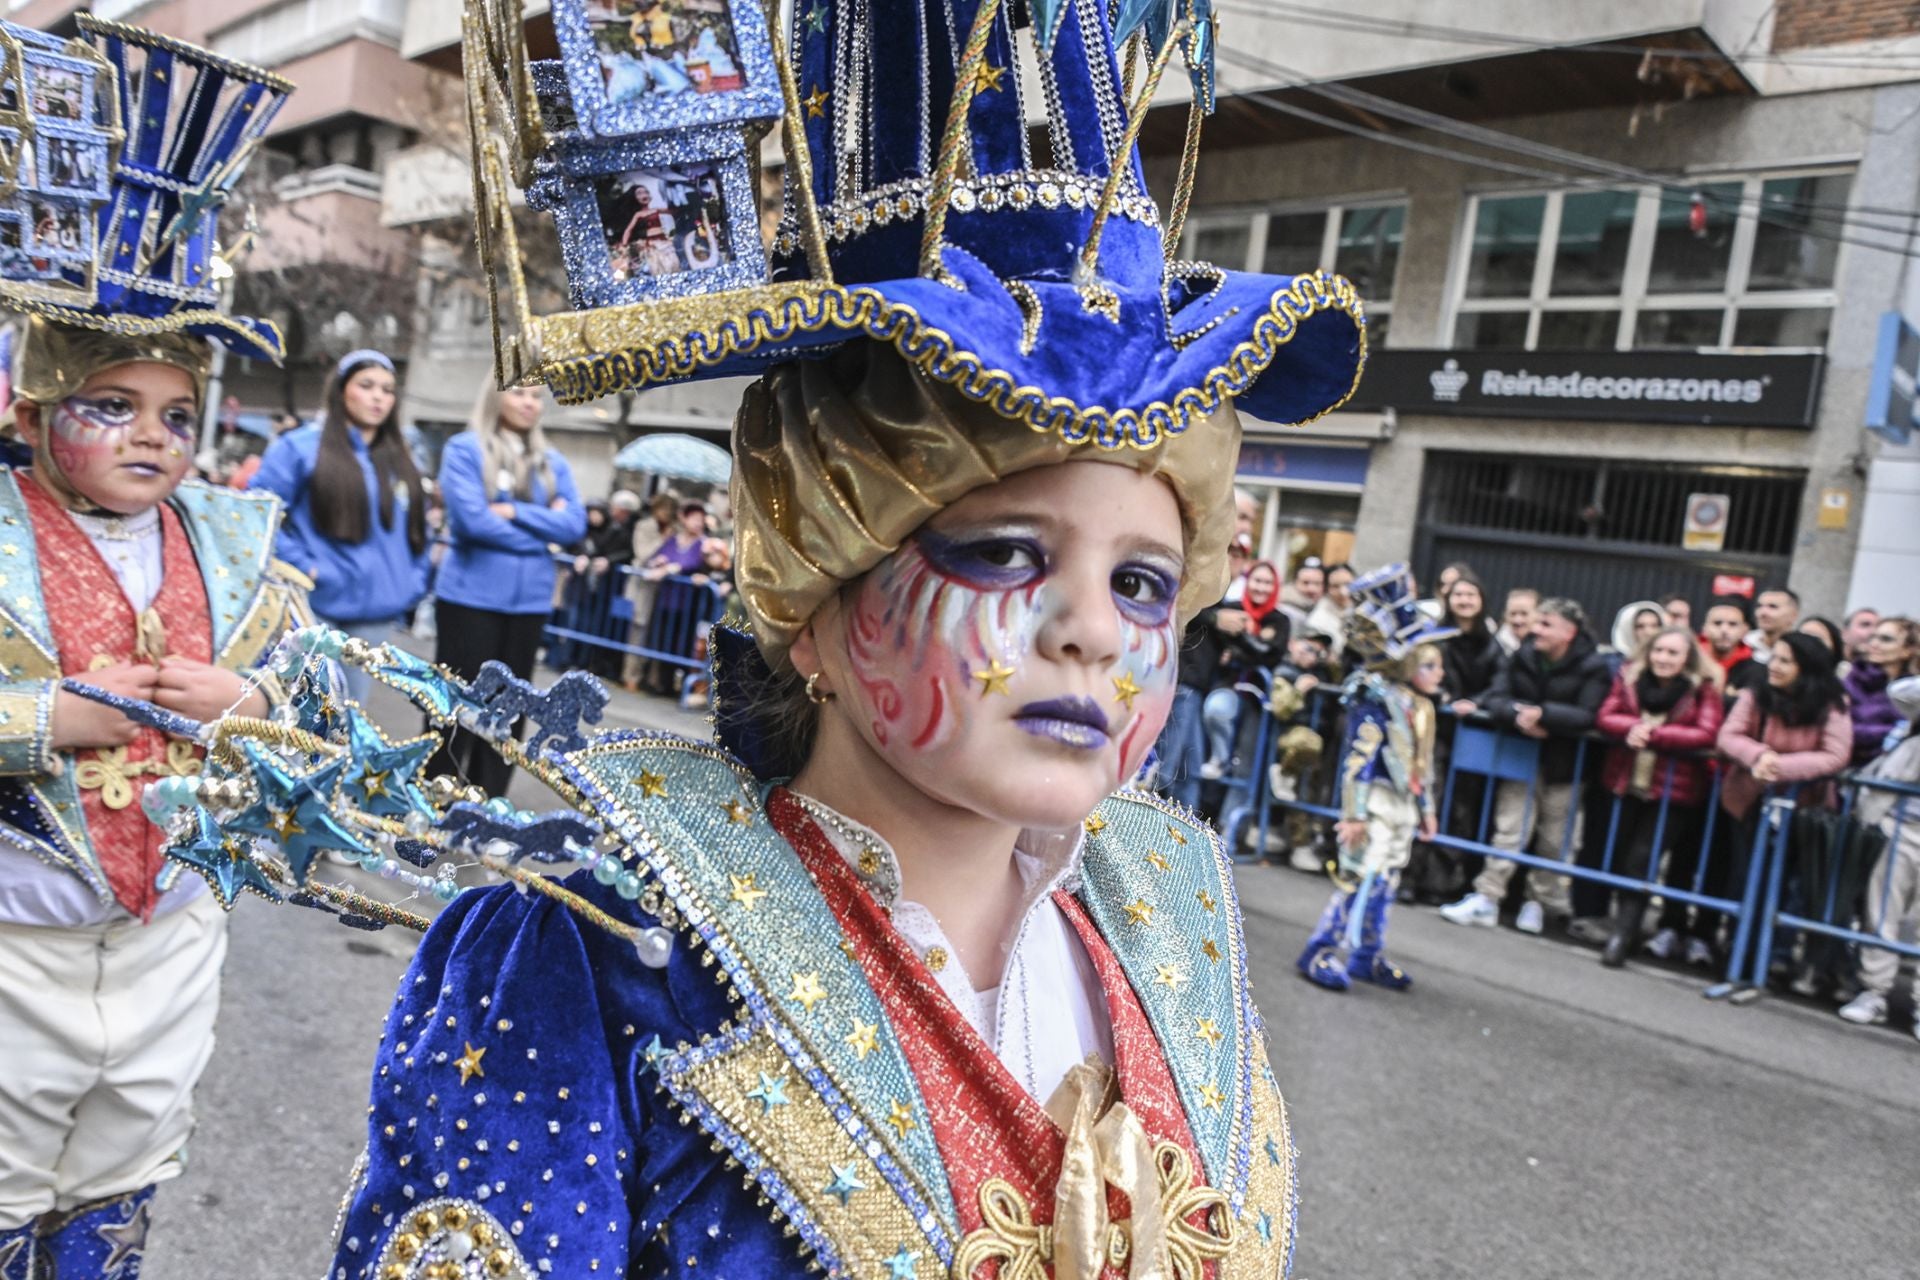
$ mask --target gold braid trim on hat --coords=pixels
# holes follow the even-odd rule
[[[15,398],[43,405],[55,404],[78,391],[90,377],[102,370],[129,363],[158,363],[181,369],[194,383],[196,401],[204,407],[212,350],[207,340],[184,332],[119,333],[64,323],[36,315],[27,316],[14,357],[13,386]]]
[[[1007,417],[923,373],[886,343],[852,342],[829,359],[782,364],[748,389],[735,422],[731,498],[736,526],[736,580],[757,641],[776,664],[815,611],[840,586],[862,575],[902,545],[921,524],[968,493],[1032,468],[1084,460],[1126,466],[1168,482],[1182,514],[1186,562],[1177,608],[1182,623],[1221,597],[1227,582],[1226,547],[1235,521],[1231,493],[1242,428],[1229,400],[1179,436],[1164,436],[1154,445],[1115,452],[1086,441],[1077,445]]]

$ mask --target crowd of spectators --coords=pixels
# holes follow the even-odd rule
[[[1920,912],[1920,807],[1896,789],[1920,783],[1920,623],[1862,607],[1838,622],[1804,612],[1797,594],[1783,587],[1713,598],[1699,618],[1684,594],[1628,603],[1602,631],[1577,601],[1521,586],[1496,595],[1468,564],[1446,565],[1422,606],[1457,632],[1443,643],[1443,758],[1465,726],[1503,742],[1502,765],[1449,772],[1448,840],[1420,847],[1402,879],[1402,900],[1429,903],[1455,925],[1561,931],[1600,950],[1602,963],[1615,968],[1637,955],[1711,971],[1726,967],[1732,927],[1722,914],[1678,895],[1741,901],[1769,796],[1791,797],[1780,909],[1898,940]],[[1341,680],[1358,668],[1339,627],[1352,567],[1302,558],[1284,582],[1272,562],[1253,560],[1250,538],[1235,549],[1233,587],[1189,626],[1154,785],[1174,799],[1216,817],[1261,786],[1281,803],[1327,804],[1334,789]],[[1776,930],[1769,979],[1802,995],[1828,995],[1854,1023],[1884,1023],[1901,967],[1897,953]],[[1318,874],[1332,855],[1326,822],[1284,808],[1263,855]],[[1531,866],[1523,877],[1505,850],[1643,884],[1618,891],[1602,879]],[[1266,774],[1253,777],[1261,717],[1273,720]],[[1858,801],[1842,803],[1856,776],[1897,786],[1858,789]]]

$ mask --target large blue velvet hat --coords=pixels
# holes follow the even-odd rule
[[[141,338],[185,333],[218,342],[237,354],[277,363],[284,349],[280,333],[270,322],[225,314],[220,291],[232,268],[216,242],[216,217],[292,86],[276,75],[161,35],[81,13],[75,17],[83,36],[70,42],[10,24],[0,36],[0,144],[7,172],[0,186],[0,305],[77,328]]]
[[[1416,596],[1410,570],[1403,561],[1376,568],[1350,583],[1349,644],[1369,659],[1397,661],[1407,658],[1422,644],[1437,643],[1460,634],[1457,627],[1437,621],[1422,609]]]
[[[798,0],[786,34],[766,30],[757,0],[706,0],[680,7],[684,28],[608,27],[630,5],[613,0],[556,0],[560,64],[527,63],[511,0],[469,0],[467,49],[483,251],[493,278],[502,380],[546,381],[563,401],[714,375],[749,374],[859,337],[889,343],[926,372],[1015,420],[1108,447],[1151,445],[1231,398],[1256,416],[1282,423],[1310,420],[1344,402],[1357,382],[1365,351],[1363,309],[1351,285],[1337,276],[1252,274],[1177,259],[1180,230],[1197,156],[1198,119],[1212,105],[1213,20],[1207,0],[895,0],[882,4]],[[1135,142],[1155,87],[1176,59],[1194,80],[1193,127],[1167,217],[1149,195]],[[509,178],[559,223],[573,310],[532,316],[508,199]],[[769,254],[762,257],[752,167],[760,134],[780,121],[787,132],[784,208]],[[760,98],[770,76],[783,92]]]

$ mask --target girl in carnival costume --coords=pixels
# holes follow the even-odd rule
[[[937,1277],[1274,1277],[1289,1266],[1295,1209],[1289,1124],[1248,987],[1245,941],[1226,852],[1203,822],[1154,796],[1124,790],[1172,705],[1181,627],[1223,593],[1240,404],[1270,421],[1312,418],[1350,395],[1364,351],[1357,297],[1334,276],[1266,277],[1166,261],[1179,229],[1162,230],[1131,143],[1175,54],[1194,76],[1196,112],[1210,101],[1211,24],[1192,25],[1191,5],[1134,5],[1116,32],[1100,6],[1031,5],[1066,170],[1025,171],[1020,103],[986,71],[1011,65],[1015,5],[923,2],[794,14],[795,90],[782,93],[794,207],[776,280],[683,299],[616,304],[533,347],[496,348],[570,399],[696,375],[755,374],[734,425],[735,575],[751,638],[715,629],[718,747],[658,733],[578,731],[588,677],[570,674],[545,695],[488,670],[469,688],[387,647],[340,640],[336,651],[453,721],[480,726],[574,805],[563,819],[522,818],[506,803],[407,813],[406,835],[436,846],[457,821],[466,848],[517,884],[451,896],[404,977],[375,1062],[367,1147],[343,1206],[332,1275],[350,1280],[597,1275]],[[495,145],[536,166],[551,158],[539,131],[493,127],[513,99],[472,56],[487,207],[504,202]],[[921,74],[836,78],[831,51],[854,38]],[[479,14],[507,45],[509,86],[528,76],[517,4]],[[815,200],[888,201],[889,218],[850,217],[827,250]],[[1139,26],[1155,54],[1132,96],[1117,53]],[[327,769],[371,767],[350,729],[343,745],[308,735]],[[964,54],[909,48],[952,16],[969,29]],[[505,861],[535,848],[584,867],[558,881]],[[509,703],[540,725],[523,749],[499,733]],[[849,129],[864,136],[859,173],[835,176]],[[255,786],[285,791],[281,764],[254,753]],[[504,222],[488,270],[517,268]],[[744,61],[769,38],[740,26]],[[954,138],[935,162],[920,140]]]
[[[208,196],[204,177],[263,134],[288,87],[277,78],[146,32],[80,15],[82,32],[106,36],[105,52],[17,27],[0,28],[7,54],[82,59],[103,100],[164,54],[167,79],[148,79],[124,154],[158,154],[160,135],[175,139],[164,171],[116,171],[103,204],[74,203],[68,211],[91,251],[95,226],[137,226],[54,283],[38,277],[0,281],[0,305],[26,313],[13,357],[10,423],[33,456],[24,470],[0,469],[0,670],[0,968],[0,1278],[87,1277],[133,1280],[140,1273],[155,1186],[182,1173],[196,1083],[212,1052],[230,896],[163,872],[163,834],[134,802],[149,779],[176,786],[199,774],[206,751],[192,734],[159,730],[71,690],[74,680],[191,720],[267,715],[282,691],[254,666],[289,627],[305,624],[304,579],[269,556],[280,512],[275,499],[187,481],[206,401],[213,340],[250,359],[279,361],[280,335],[271,325],[218,312],[212,220],[141,218],[159,189],[185,208]],[[199,142],[179,141],[173,116],[190,98],[201,113]],[[78,128],[99,123],[98,103],[85,101]]]
[[[1396,990],[1409,989],[1413,980],[1383,954],[1388,911],[1397,894],[1400,873],[1410,860],[1414,838],[1431,839],[1437,831],[1433,770],[1435,703],[1445,679],[1444,659],[1438,642],[1456,634],[1453,628],[1435,625],[1418,606],[1406,565],[1394,563],[1353,582],[1355,603],[1348,630],[1349,643],[1368,658],[1368,667],[1348,680],[1341,698],[1348,714],[1340,775],[1342,817],[1335,826],[1340,850],[1335,874],[1336,888],[1297,964],[1305,978],[1328,990],[1346,991],[1355,979]]]

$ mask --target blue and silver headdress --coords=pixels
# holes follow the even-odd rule
[[[1345,401],[1365,359],[1361,305],[1347,281],[1324,274],[1270,277],[1177,260],[1202,114],[1211,107],[1214,28],[1209,0],[909,0],[798,0],[786,35],[770,28],[758,0],[554,0],[552,18],[562,59],[530,62],[516,0],[468,0],[466,54],[482,253],[492,285],[500,379],[547,382],[565,402],[691,378],[748,373],[861,336],[891,344],[923,370],[1007,416],[1076,441],[1147,447],[1232,398],[1255,415],[1282,423],[1309,420]],[[1167,225],[1147,191],[1135,141],[1164,71],[1179,57],[1195,84],[1189,142]],[[508,197],[516,184],[558,223],[573,309],[561,314],[533,314]],[[759,232],[758,139],[777,123],[785,130],[785,205],[769,259]],[[1038,72],[1022,81],[1015,23],[1031,14]],[[1045,130],[1027,128],[1043,108]]]
[[[1422,644],[1435,643],[1459,635],[1458,628],[1436,621],[1420,607],[1415,595],[1411,574],[1404,561],[1380,567],[1354,580],[1350,587],[1353,602],[1349,614],[1348,644],[1370,659],[1403,660]]]
[[[0,167],[0,304],[58,324],[136,338],[184,334],[215,340],[246,357],[278,362],[284,348],[277,328],[267,321],[228,316],[221,308],[221,288],[232,268],[216,242],[216,218],[292,85],[274,75],[158,34],[81,14],[75,16],[83,37],[69,42],[9,24],[0,33]]]

